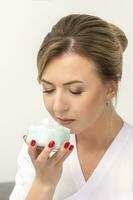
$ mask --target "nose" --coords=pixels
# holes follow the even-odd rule
[[[55,114],[56,112],[57,116],[62,116],[63,113],[67,111],[68,111],[69,108],[67,100],[64,94],[64,97],[62,93],[58,93],[54,98],[53,105],[53,110]]]

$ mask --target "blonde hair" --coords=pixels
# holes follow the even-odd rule
[[[114,25],[98,17],[85,14],[72,14],[62,18],[55,24],[50,32],[46,36],[41,46],[37,56],[38,78],[39,83],[40,83],[43,72],[48,62],[54,58],[63,54],[72,52],[93,60],[97,65],[96,69],[102,81],[114,80],[118,82],[121,78],[122,74],[122,57],[123,53],[127,46],[128,41],[124,33],[121,29]]]

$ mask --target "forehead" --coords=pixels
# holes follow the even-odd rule
[[[90,79],[98,78],[96,71],[96,65],[93,61],[88,59],[85,57],[76,54],[72,54],[72,53],[70,54],[65,54],[59,57],[57,57],[53,59],[47,64],[43,73],[42,78],[43,79],[54,81],[62,81],[62,83],[65,79],[65,81],[74,79],[78,79],[82,80],[87,81]]]

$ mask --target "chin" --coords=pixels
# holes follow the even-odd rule
[[[78,135],[84,130],[82,129],[77,127],[75,128],[70,128],[70,134],[73,134]]]

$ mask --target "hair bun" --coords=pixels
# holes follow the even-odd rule
[[[118,39],[123,52],[124,52],[128,44],[128,40],[125,34],[120,28],[113,24],[109,23],[109,25],[114,34],[117,38]]]

